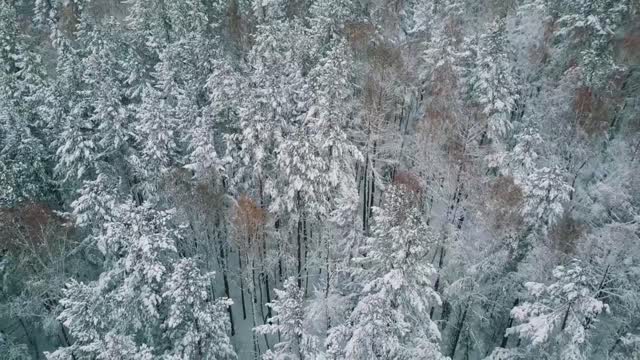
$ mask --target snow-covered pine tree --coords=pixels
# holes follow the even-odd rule
[[[327,54],[323,56],[309,75],[313,96],[306,124],[314,135],[309,139],[320,153],[327,170],[321,173],[313,187],[326,208],[318,224],[329,222],[329,232],[322,249],[318,249],[323,258],[319,265],[323,274],[321,284],[314,293],[315,298],[309,304],[310,308],[307,321],[312,324],[308,332],[313,332],[317,344],[326,337],[328,330],[336,324],[340,324],[348,311],[349,298],[354,287],[349,273],[345,270],[351,263],[364,239],[358,206],[359,202],[356,181],[356,164],[363,161],[362,155],[352,139],[352,133],[357,127],[358,116],[354,110],[355,101],[349,71],[353,63],[346,44],[342,41],[334,44]]]
[[[562,215],[565,203],[569,201],[572,188],[567,182],[562,170],[557,166],[545,166],[548,162],[545,155],[544,140],[536,129],[532,127],[523,128],[514,138],[516,144],[508,151],[499,152],[489,157],[489,166],[499,168],[502,174],[513,176],[516,184],[522,188],[525,198],[525,202],[521,211],[531,229],[545,231]]]
[[[324,45],[326,42],[334,39],[338,36],[341,29],[344,25],[346,21],[352,18],[355,4],[351,2],[342,0],[319,0],[313,2],[309,10],[311,17],[310,19],[312,31],[318,38],[317,40],[320,46]]]
[[[405,8],[403,15],[405,15],[403,30],[407,35],[412,36],[416,34],[426,34],[434,30],[433,28],[434,20],[436,20],[435,16],[438,9],[437,3],[427,0],[412,0],[405,3]]]
[[[637,121],[640,49],[637,0],[536,0],[475,2],[468,0],[172,0],[0,0],[0,320],[0,357],[35,357],[62,346],[52,357],[122,359],[232,358],[231,342],[243,359],[260,355],[314,359],[375,358],[440,358],[440,350],[456,360],[501,359],[631,359],[640,353],[639,172],[640,146]],[[554,328],[543,343],[533,345],[538,325],[550,320]],[[272,326],[283,326],[287,318],[295,323],[280,340]],[[222,293],[245,306],[233,308],[211,294]],[[593,317],[581,304],[601,306],[611,308]],[[554,279],[549,270],[577,258]],[[226,336],[226,312],[232,315],[232,342]],[[572,271],[586,275],[586,282],[574,281]],[[222,272],[220,282],[212,278],[210,270]],[[262,324],[269,333],[251,331]],[[524,282],[538,294],[526,294]]]
[[[227,135],[227,150],[232,159],[237,159],[237,169],[236,182],[246,176],[254,186],[261,182],[266,192],[275,196],[277,192],[283,191],[273,167],[277,154],[277,150],[292,131],[296,129],[306,110],[308,95],[302,73],[300,34],[304,31],[300,22],[289,22],[275,21],[269,24],[259,26],[254,47],[249,55],[249,60],[252,70],[248,75],[246,98],[238,110],[239,115],[238,134]],[[274,207],[274,212],[294,207],[295,192],[278,201],[285,202]]]
[[[354,275],[362,287],[357,296],[356,305],[345,323],[330,330],[328,342],[330,353],[340,358],[359,359],[443,359],[439,349],[440,333],[437,326],[430,318],[429,313],[431,306],[440,302],[440,298],[431,286],[436,269],[423,258],[435,242],[432,231],[421,217],[416,194],[404,185],[390,185],[381,207],[374,209],[373,234],[363,249],[364,255],[355,259]]]
[[[180,358],[181,352],[213,351],[211,358],[234,358],[225,330],[228,322],[224,308],[228,304],[225,299],[213,304],[207,300],[206,289],[193,286],[193,282],[202,285],[205,280],[192,263],[179,262],[175,242],[180,236],[179,228],[172,221],[172,211],[160,211],[146,204],[139,206],[129,202],[114,206],[110,219],[102,224],[100,233],[97,237],[97,246],[105,257],[105,270],[95,282],[83,283],[73,280],[68,284],[61,302],[64,308],[59,317],[76,341],[72,344],[47,355],[49,359],[67,359],[73,357],[80,359],[106,358],[147,359],[157,357]],[[184,308],[185,302],[193,305],[188,311]],[[165,336],[171,340],[171,344],[165,341]]]
[[[193,259],[181,259],[174,267],[173,271],[165,284],[162,296],[167,302],[169,307],[168,316],[163,325],[166,337],[170,342],[169,350],[164,354],[166,359],[236,359],[236,354],[227,335],[229,328],[227,309],[233,302],[226,298],[211,299],[210,289],[213,274],[202,274]]]
[[[128,15],[126,21],[130,27],[136,40],[136,45],[144,49],[150,50],[149,54],[158,53],[167,43],[171,41],[170,24],[167,17],[167,1],[163,0],[158,1],[152,0],[127,0],[123,2],[129,7]]]
[[[354,179],[355,162],[361,159],[361,155],[350,136],[349,131],[356,126],[357,116],[352,108],[354,86],[349,81],[349,71],[352,64],[346,44],[337,41],[330,49],[309,72],[307,79],[302,79],[301,89],[297,89],[296,108],[286,127],[282,128],[282,139],[274,149],[276,174],[283,175],[267,182],[266,190],[272,199],[270,210],[276,213],[283,212],[306,217],[303,221],[323,221],[334,207],[331,200],[335,191],[341,187],[341,181],[346,178]],[[295,113],[299,111],[306,113]]]
[[[572,190],[571,186],[567,184],[561,172],[557,167],[553,168],[542,167],[529,175],[522,184],[525,195],[525,203],[522,211],[528,222],[544,229],[551,225],[561,217],[564,211],[563,204],[569,201],[569,195]]]
[[[466,46],[470,39],[465,39],[462,27],[462,11],[460,2],[456,0],[444,1],[440,6],[443,16],[432,22],[429,31],[430,36],[424,42],[421,60],[419,76],[422,104],[425,110],[425,119],[428,127],[445,137],[454,136],[460,126],[457,125],[461,119],[467,119],[461,115],[463,104],[462,100],[466,93],[463,88],[464,80],[467,70],[471,46]]]
[[[548,285],[530,282],[525,285],[532,299],[512,309],[511,313],[518,324],[507,330],[507,334],[517,334],[527,341],[527,347],[535,358],[542,354],[547,358],[568,360],[585,358],[588,352],[590,331],[597,323],[597,319],[600,314],[609,311],[609,306],[602,301],[602,276],[598,276],[579,261],[575,260],[566,266],[560,266],[553,270],[554,282]]]
[[[509,56],[509,45],[506,40],[505,23],[504,19],[497,19],[488,26],[487,32],[481,36],[476,57],[476,64],[469,81],[471,88],[471,96],[480,107],[482,112],[487,118],[487,124],[488,136],[494,140],[505,135],[511,128],[510,118],[518,96],[518,86]]]
[[[620,65],[616,63],[614,52],[612,47],[613,39],[622,22],[630,12],[630,6],[629,1],[603,0],[580,0],[576,1],[561,1],[547,5],[558,17],[556,21],[558,28],[557,36],[563,39],[568,49],[577,49],[578,62],[582,70],[584,81],[586,85],[601,88],[607,85],[608,80],[614,72],[621,69]]]
[[[161,70],[167,70],[161,61],[157,66],[158,88],[148,84],[141,94],[142,102],[136,109],[136,120],[135,134],[137,146],[139,151],[130,155],[128,159],[141,181],[136,186],[135,190],[140,192],[146,198],[154,197],[157,193],[157,188],[161,175],[171,168],[179,164],[181,153],[178,141],[180,137],[179,129],[181,125],[182,116],[187,114],[181,113],[178,107],[184,93],[173,80],[173,73],[165,73]]]
[[[61,49],[65,74],[62,80],[69,83],[61,85],[65,91],[71,92],[73,101],[70,108],[62,104],[62,120],[60,126],[60,141],[57,149],[58,161],[56,172],[63,181],[94,179],[100,173],[119,178],[126,184],[129,179],[126,159],[130,150],[131,128],[130,114],[123,102],[125,96],[120,58],[123,50],[117,22],[112,18],[98,23],[87,15],[82,17],[77,34],[79,43],[83,46],[83,51],[77,53],[81,58],[75,68],[72,60],[68,58],[73,51],[67,43]],[[76,71],[80,71],[80,77],[76,78]]]
[[[130,159],[142,179],[140,186],[147,197],[153,193],[159,178],[166,170],[187,164],[193,164],[189,154],[197,150],[199,157],[212,163],[216,157],[215,149],[212,145],[211,117],[203,114],[206,104],[206,82],[212,71],[212,58],[215,58],[215,39],[209,38],[210,32],[206,6],[200,1],[174,1],[161,4],[155,11],[159,11],[164,23],[154,25],[162,27],[156,33],[166,33],[167,39],[153,46],[145,43],[146,51],[153,52],[158,58],[150,73],[150,82],[143,86],[141,106],[134,108],[138,122],[136,133],[140,154]],[[152,14],[141,13],[136,16],[151,16]]]
[[[284,260],[294,264],[301,287],[304,270],[307,221],[312,225],[316,218],[327,210],[324,196],[325,192],[315,194],[313,190],[326,184],[322,179],[326,166],[317,149],[310,138],[311,133],[305,125],[310,96],[308,82],[303,75],[304,67],[303,59],[308,43],[304,36],[306,30],[301,22],[275,20],[258,27],[255,45],[249,55],[250,70],[242,83],[246,100],[240,103],[238,111],[237,133],[227,135],[227,154],[231,163],[229,170],[232,175],[231,182],[235,192],[252,194],[277,220],[279,232],[275,234],[287,240],[277,242],[280,270]]]
[[[305,205],[304,211],[310,219],[324,220],[333,207],[331,203],[332,193],[341,187],[341,182],[347,176],[351,179],[355,178],[354,170],[356,161],[361,160],[362,156],[348,133],[356,127],[357,116],[352,109],[354,98],[349,72],[352,62],[345,42],[336,42],[309,73],[305,88],[309,100],[305,99],[308,109],[292,126],[289,135],[276,150],[278,156],[276,164],[280,173],[286,174],[288,184],[283,188],[289,191],[293,188]],[[274,194],[274,205],[281,208],[278,204],[279,199],[291,199],[291,194]],[[295,208],[286,206],[288,212]]]
[[[263,359],[268,360],[282,359],[282,358],[302,360],[306,358],[310,358],[306,347],[307,335],[303,326],[305,318],[304,290],[297,286],[297,280],[293,277],[289,277],[283,284],[283,290],[273,289],[276,297],[272,302],[266,305],[271,308],[275,315],[267,320],[267,324],[258,326],[253,330],[260,334],[278,335],[281,341],[273,346],[273,350],[270,350],[263,354]]]
[[[55,136],[50,146],[51,146],[56,155],[55,173],[59,180],[70,185],[81,183],[82,179],[91,175],[91,165],[96,157],[96,145],[88,134],[89,126],[86,122],[87,105],[80,93],[82,84],[81,79],[82,69],[79,52],[74,49],[70,40],[60,36],[54,43],[56,47],[56,76],[46,91],[44,104],[40,107],[40,111],[50,130]]]
[[[44,71],[38,54],[31,49],[32,40],[28,36],[19,34],[15,4],[3,1],[0,5],[0,61],[3,65],[0,69],[0,204],[11,207],[20,202],[40,200],[51,196],[47,192],[50,180],[47,173],[49,154],[40,137],[44,135],[45,128],[37,110],[42,102],[42,95],[47,86]]]
[[[126,170],[122,169],[129,149],[131,133],[131,117],[123,101],[125,97],[123,86],[121,57],[122,49],[121,37],[119,29],[121,25],[112,18],[100,23],[91,23],[91,19],[85,22],[83,17],[78,35],[82,39],[84,48],[87,52],[87,56],[83,60],[83,69],[82,80],[85,86],[81,92],[88,106],[89,114],[87,122],[92,125],[94,140],[98,152],[96,160],[106,162],[112,166],[116,174],[126,177]]]

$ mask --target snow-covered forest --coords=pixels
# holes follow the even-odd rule
[[[437,360],[640,360],[640,0],[0,0],[0,360],[93,360],[210,359],[267,360],[412,359]]]

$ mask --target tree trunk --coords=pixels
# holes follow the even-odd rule
[[[70,346],[71,344],[69,340],[67,332],[63,324],[60,324],[60,328],[61,330],[62,336],[64,343],[65,346]],[[76,358],[75,353],[74,355],[72,351],[71,358],[72,360],[76,360]]]
[[[569,305],[567,309],[563,318],[561,327],[561,331],[565,329],[567,322],[570,311],[571,305],[573,304],[569,304]]]
[[[309,280],[309,269],[306,264],[307,264],[308,250],[308,239],[307,226],[306,219],[307,218],[303,219],[303,232],[304,254],[304,262],[305,266],[304,268],[305,276],[305,280],[304,297],[306,297],[308,292]]]
[[[254,351],[254,355],[255,359],[259,359],[261,354],[260,347],[258,341],[257,335],[256,335],[255,331],[252,331],[252,336]],[[257,327],[255,304],[252,300],[251,304],[252,310],[252,318],[253,328]],[[251,291],[255,292],[255,288]]]
[[[370,196],[368,207],[368,215],[367,222],[369,225],[369,221],[372,215],[372,209],[374,204],[375,184],[375,175],[374,173],[375,161],[372,157],[371,164],[371,181],[369,189],[369,198]],[[375,141],[374,140],[373,147],[373,154],[375,158],[376,150],[377,146]]]
[[[302,221],[301,219],[298,220],[297,231],[297,273],[296,275],[298,288],[302,290],[302,237],[301,233]]]
[[[501,342],[500,346],[501,348],[505,348],[507,346],[509,337],[510,336],[506,335],[506,329],[512,327],[513,321],[513,317],[510,316],[510,318],[507,326],[503,332],[504,335]],[[516,307],[519,303],[519,298],[516,298],[512,306],[512,308]]]
[[[367,211],[368,195],[368,153],[365,159],[365,164],[363,174],[363,193],[362,197],[363,201],[362,210],[362,221],[363,231],[365,235],[368,234],[367,220],[367,216],[368,210]]]
[[[265,274],[265,291],[267,303],[271,303],[270,291],[269,280],[269,275],[267,274]],[[267,318],[271,318],[272,317],[271,308],[269,307],[267,307]]]
[[[455,330],[455,335],[454,335],[452,347],[450,353],[450,358],[454,358],[457,347],[461,333],[462,333],[462,328],[466,319],[467,314],[469,306],[468,302],[465,307],[465,309],[459,322]]]
[[[278,250],[278,277],[277,281],[281,284],[283,283],[283,271],[282,254],[283,250],[282,249],[282,245],[280,241],[277,242]],[[280,227],[280,220],[276,219],[274,226],[275,230],[278,231]]]
[[[34,353],[34,359],[40,359],[40,352],[37,344],[37,340],[36,340],[31,336],[32,334],[27,328],[22,318],[18,317],[18,321],[22,328],[24,332],[26,337],[31,345],[32,348]]]
[[[225,296],[230,299],[232,298],[230,292],[227,270],[227,263],[223,245],[222,240],[219,240],[219,247],[221,262],[221,266],[223,282]],[[235,336],[235,327],[232,309],[230,305],[227,309],[229,314],[231,327],[231,336]]]
[[[241,299],[243,315],[243,319],[246,320],[247,316],[246,311],[245,299],[244,292],[244,283],[243,278],[242,261],[240,251],[238,254],[239,267],[240,279],[240,283]]]
[[[434,291],[438,292],[440,285],[440,270],[442,269],[444,256],[445,254],[445,250],[444,245],[440,245],[440,255],[438,263],[438,273],[436,276],[436,280],[434,284]],[[432,306],[430,311],[430,315],[432,318],[435,310],[435,306]]]

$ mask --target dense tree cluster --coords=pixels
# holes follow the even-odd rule
[[[133,0],[0,0],[0,359],[318,359],[448,359],[527,360],[631,359],[640,356],[640,3],[635,0]]]

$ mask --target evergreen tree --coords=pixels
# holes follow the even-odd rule
[[[302,125],[308,105],[309,92],[306,82],[302,75],[301,57],[304,49],[300,34],[304,31],[302,25],[298,22],[275,21],[259,27],[255,45],[250,54],[249,59],[252,69],[248,77],[246,100],[241,105],[238,111],[239,118],[238,133],[227,135],[228,152],[237,171],[233,179],[235,183],[244,183],[239,190],[249,184],[255,185],[254,189],[261,188],[274,201],[270,206],[270,210],[275,213],[288,213],[297,212],[300,192],[313,196],[305,191],[301,177],[317,175],[317,170],[307,174],[300,172],[300,166],[307,166],[288,156],[293,155],[308,156],[311,162],[318,156],[302,137],[306,136]],[[290,179],[286,176],[279,176],[284,171],[290,175],[295,168],[297,179]],[[250,178],[249,182],[241,181]]]
[[[269,350],[263,355],[263,359],[278,359],[282,358],[301,359],[310,357],[305,355],[309,349],[305,349],[306,336],[303,325],[304,321],[304,311],[303,290],[297,286],[295,278],[289,278],[284,282],[282,290],[274,289],[277,298],[267,305],[276,313],[273,317],[267,320],[268,324],[258,326],[254,330],[261,334],[278,335],[285,340],[274,345],[274,351]]]
[[[0,73],[0,133],[0,205],[11,207],[22,202],[49,198],[50,181],[47,171],[49,166],[48,161],[50,156],[41,139],[44,134],[44,125],[37,110],[42,101],[42,95],[46,87],[46,81],[39,55],[31,50],[31,38],[18,34],[16,6],[9,2],[1,2],[0,8],[0,60],[3,64]]]
[[[59,318],[76,340],[71,346],[60,348],[47,356],[52,359],[75,358],[106,358],[112,356],[136,359],[145,359],[160,355],[168,358],[207,351],[207,356],[233,358],[234,354],[227,344],[225,306],[229,305],[225,300],[217,304],[209,303],[202,289],[192,283],[203,284],[204,279],[189,262],[174,263],[178,256],[175,244],[180,232],[171,223],[172,211],[157,211],[148,205],[138,206],[128,203],[116,206],[109,220],[102,225],[102,231],[97,237],[97,245],[105,257],[105,270],[96,281],[85,284],[74,280],[68,284],[61,302],[64,308]],[[184,313],[185,300],[194,306]],[[177,348],[163,341],[166,335]],[[189,324],[187,318],[195,322]]]
[[[638,0],[433,1],[263,0],[0,0],[0,358],[103,359],[371,359],[568,359],[631,359],[640,354],[640,144],[636,119],[639,83]]]
[[[56,170],[62,180],[68,181],[93,179],[101,172],[127,183],[129,171],[126,167],[126,159],[128,155],[131,135],[130,115],[123,101],[124,93],[120,59],[121,52],[119,34],[117,30],[118,24],[112,19],[108,19],[103,23],[95,23],[87,16],[82,18],[78,34],[79,42],[84,45],[82,57],[79,64],[73,64],[72,52],[67,43],[60,51],[64,52],[61,61],[66,78],[60,79],[71,83],[61,84],[62,90],[70,92],[74,95],[71,109],[62,103],[63,108],[58,111],[62,112],[60,142],[57,149],[58,163]],[[78,70],[81,75],[76,79]]]
[[[534,353],[540,354],[544,353],[546,358],[571,359],[580,359],[585,358],[588,343],[589,331],[596,323],[598,315],[609,310],[609,306],[602,302],[601,295],[597,280],[579,261],[575,261],[567,266],[559,266],[552,272],[556,282],[549,285],[534,283],[524,284],[534,301],[526,302],[512,310],[512,316],[521,323],[507,330],[507,334],[516,333],[530,342],[530,347],[535,348]]]
[[[388,190],[382,207],[374,209],[373,235],[368,241],[364,250],[366,255],[355,260],[359,267],[354,269],[356,277],[362,285],[357,302],[346,324],[333,328],[329,339],[330,351],[337,356],[353,359],[433,359],[442,358],[439,348],[440,333],[434,322],[430,320],[429,310],[431,306],[440,302],[440,298],[430,285],[435,271],[432,265],[422,260],[434,242],[430,229],[422,220],[410,189],[401,184]]]
[[[552,11],[557,10],[559,30],[557,34],[560,37],[568,37],[568,45],[575,48],[579,57],[585,83],[589,86],[601,87],[605,86],[608,78],[621,67],[616,63],[611,45],[613,36],[629,11],[629,1],[598,0],[594,1],[578,0],[580,1],[562,1],[552,5]]]
[[[514,109],[518,94],[517,83],[510,62],[508,50],[509,45],[505,40],[505,25],[504,20],[498,19],[489,26],[488,33],[481,37],[477,55],[477,63],[470,80],[472,96],[481,108],[482,113],[487,117],[489,136],[494,139],[505,135],[511,127],[510,121],[511,113]]]
[[[202,274],[192,259],[183,259],[175,265],[173,272],[167,281],[162,297],[168,301],[169,305],[168,317],[163,326],[172,345],[165,355],[167,359],[199,358],[204,359],[235,359],[236,355],[227,335],[228,327],[226,308],[232,305],[232,300],[224,298],[212,300],[207,290],[209,286],[210,278],[213,274]]]

